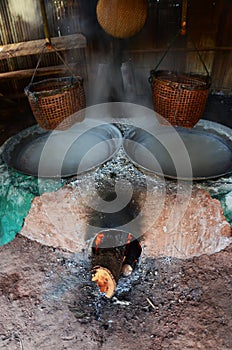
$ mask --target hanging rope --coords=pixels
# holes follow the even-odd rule
[[[49,50],[54,50],[54,51],[59,58],[67,69],[71,74],[72,78],[75,79],[75,75],[71,68],[65,61],[61,55],[58,51],[54,44],[49,43]],[[29,84],[29,87],[33,83],[36,73],[37,72],[42,58],[45,52],[48,47],[47,46],[47,42],[43,47],[39,56],[36,66]]]

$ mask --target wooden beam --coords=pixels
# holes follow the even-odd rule
[[[0,46],[0,60],[29,55],[40,54],[42,49],[46,43],[45,39],[40,39],[38,40],[16,43]],[[83,48],[87,45],[85,37],[81,34],[73,34],[71,35],[63,36],[59,37],[55,37],[51,38],[51,43],[55,46],[58,51],[73,49]],[[52,52],[52,50],[46,49],[45,52]]]
[[[0,73],[0,80],[17,79],[22,79],[32,77],[33,73],[34,73],[34,69],[26,69],[24,70],[10,71],[2,73]],[[51,66],[40,68],[37,69],[36,76],[43,76],[63,74],[69,70],[63,65],[59,65],[57,66]],[[70,67],[74,74],[77,67],[77,65],[75,64],[69,64]]]
[[[148,49],[129,49],[124,51],[131,53],[136,53],[141,54],[148,53],[163,52],[167,50],[167,48],[152,48]],[[215,51],[232,51],[232,46],[225,46],[221,47],[212,47],[198,48],[199,53],[200,52]],[[172,52],[192,52],[196,51],[195,48],[189,48],[185,47],[187,48],[170,48],[169,51]]]

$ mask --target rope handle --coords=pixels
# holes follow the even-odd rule
[[[151,75],[149,78],[149,82],[152,83],[152,76],[157,70],[159,66],[176,40],[179,35],[183,35],[182,36],[186,35],[187,29],[186,31],[187,25],[187,16],[188,0],[183,0],[182,3],[181,23],[181,27],[173,38],[171,42],[168,46],[163,55],[157,64],[155,68],[156,69],[151,70]],[[199,51],[196,46],[194,41],[190,34],[189,35],[194,47],[194,49],[197,53],[200,60],[206,72],[207,76],[207,81],[211,80],[210,79],[209,76],[209,72],[203,59]]]
[[[46,48],[47,49],[51,50],[53,49],[56,54],[62,62],[67,69],[71,74],[72,78],[75,79],[75,75],[71,68],[65,61],[58,51],[55,46],[50,43],[46,43],[43,47],[40,54],[37,62],[36,67],[33,73],[32,77],[30,81],[29,86],[33,83],[35,76],[41,61],[41,60]]]
[[[209,72],[203,59],[198,49],[197,48],[193,39],[190,34],[190,38],[193,44],[194,48],[197,53],[200,60],[207,74],[207,77],[209,77]]]
[[[169,51],[179,35],[182,33],[182,29],[180,29],[174,37],[171,42],[168,46],[161,58],[154,69],[152,70],[151,71],[151,75],[155,73],[162,62]],[[200,60],[206,72],[208,78],[209,76],[209,72],[203,59],[192,38],[190,35],[190,38],[193,44],[194,48],[194,49],[197,53]],[[149,80],[150,82],[150,78],[151,78],[150,76]]]
[[[40,0],[41,13],[43,21],[44,31],[46,43],[43,47],[41,52],[35,69],[32,76],[29,86],[33,83],[34,78],[37,71],[43,55],[46,48],[50,50],[54,50],[56,54],[70,72],[72,76],[73,79],[75,79],[75,76],[70,67],[64,60],[54,45],[52,45],[51,40],[48,23],[46,12],[45,2],[44,0]]]

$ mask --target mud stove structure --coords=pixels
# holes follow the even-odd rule
[[[153,174],[144,172],[142,168],[137,168],[125,154],[122,148],[113,157],[96,169],[68,180],[63,187],[56,191],[42,194],[34,198],[30,209],[20,233],[30,239],[35,240],[43,244],[64,249],[74,253],[86,252],[86,259],[90,259],[91,263],[89,272],[101,291],[108,297],[112,297],[117,287],[117,283],[121,275],[130,275],[133,269],[146,258],[156,258],[165,257],[185,259],[206,254],[210,255],[220,251],[226,247],[232,242],[231,227],[224,215],[221,203],[218,199],[211,197],[210,193],[225,193],[225,188],[230,182],[230,176],[193,182],[167,179]],[[213,123],[214,127],[218,127],[218,123]]]

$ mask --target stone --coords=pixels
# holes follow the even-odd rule
[[[176,199],[175,195],[169,193],[167,197],[162,211],[155,223],[145,232],[144,241],[146,254],[150,256],[168,256],[180,258],[187,258],[197,256],[204,254],[212,254],[223,249],[232,242],[232,235],[231,227],[224,217],[220,201],[212,198],[208,192],[197,188],[193,188],[190,200],[185,210],[184,215],[177,220],[176,225],[172,225],[172,221],[170,221],[170,208],[173,208]],[[182,210],[181,204],[177,202],[175,208],[175,216],[178,217],[178,213]],[[152,215],[152,211],[153,201],[147,213],[148,217]]]
[[[165,200],[161,208],[159,208],[159,215],[154,215],[160,204],[157,199],[160,194],[155,190],[149,194],[146,207],[139,223],[141,227],[143,252],[141,256],[152,257],[170,256],[183,259],[204,254],[212,254],[223,249],[232,242],[231,232],[231,228],[224,216],[220,202],[216,199],[213,199],[207,191],[193,187],[189,200],[183,213],[183,204],[187,193],[179,194],[178,201],[175,193],[171,191],[166,192]],[[45,245],[62,248],[72,252],[79,252],[88,247],[90,243],[88,232],[88,226],[92,216],[94,204],[96,199],[89,189],[82,187],[81,189],[76,186],[66,185],[55,192],[45,193],[40,196],[34,198],[29,213],[25,219],[21,234],[29,238]],[[139,193],[136,197],[139,204],[143,204],[145,193]],[[96,227],[96,233],[102,229]],[[181,213],[179,220],[175,220],[179,215]]]

